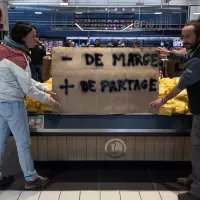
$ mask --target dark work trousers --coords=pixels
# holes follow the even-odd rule
[[[191,173],[188,178],[189,183],[190,182],[193,182],[193,175]]]
[[[43,82],[42,79],[42,64],[31,64],[31,70],[32,78],[37,81],[39,82]]]
[[[193,121],[191,135],[191,152],[192,170],[192,177],[193,182],[191,186],[190,191],[192,194],[200,199],[200,115],[194,115],[193,117]]]

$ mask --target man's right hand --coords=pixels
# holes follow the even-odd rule
[[[54,108],[60,108],[61,106],[57,101],[52,98],[50,98],[50,100],[49,105]]]
[[[169,56],[170,55],[170,51],[168,50],[166,50],[160,47],[156,48],[156,53],[157,51],[160,55],[165,56]]]

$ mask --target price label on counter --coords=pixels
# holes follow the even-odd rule
[[[29,128],[34,129],[44,129],[44,116],[42,115],[38,115],[36,116],[28,116]]]

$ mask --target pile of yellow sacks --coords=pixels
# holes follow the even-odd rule
[[[51,107],[47,104],[43,103],[33,99],[28,96],[27,96],[25,100],[25,104],[26,106],[27,112],[32,113],[37,113],[42,114],[46,113],[51,112],[53,111],[52,107]],[[49,79],[49,80],[43,83],[44,86],[50,89],[52,89],[52,78]]]
[[[170,116],[173,114],[191,114],[189,113],[188,104],[188,99],[187,92],[188,91],[184,90],[180,93],[176,96],[176,97],[169,101],[159,109],[159,114],[161,115],[165,115]],[[176,86],[179,80],[179,78],[171,78],[173,79],[167,78],[161,78],[159,82],[159,98],[162,98],[172,90],[174,86]]]

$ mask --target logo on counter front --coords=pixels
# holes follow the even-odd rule
[[[126,153],[127,148],[125,142],[123,140],[119,139],[112,139],[108,141],[105,146],[105,151],[107,155],[108,156],[114,159],[120,158],[121,157],[125,155]]]

